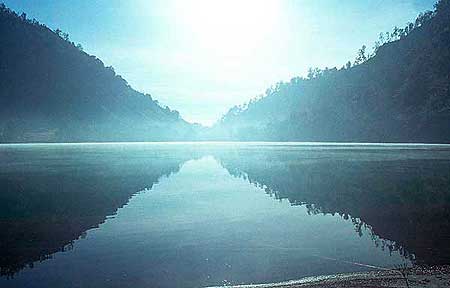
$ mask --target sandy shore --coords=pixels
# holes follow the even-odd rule
[[[450,287],[450,266],[440,266],[436,267],[418,267],[405,269],[391,270],[374,271],[362,273],[340,274],[305,278],[299,280],[268,284],[247,285],[229,286],[227,287],[246,288],[311,288],[334,287],[338,288],[343,287],[348,287],[352,288],[361,287],[429,287]]]

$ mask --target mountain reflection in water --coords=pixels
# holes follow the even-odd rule
[[[184,287],[222,284],[279,281],[313,275],[366,270],[373,266],[391,267],[400,263],[450,264],[450,224],[450,149],[445,146],[290,145],[252,144],[85,144],[81,145],[32,145],[0,147],[0,265],[1,273],[0,284],[13,287],[37,279],[33,287],[59,284],[67,287],[89,281],[108,287],[156,285],[162,287]],[[278,203],[263,195],[263,190],[274,198],[289,200]],[[43,276],[53,272],[58,276]]]

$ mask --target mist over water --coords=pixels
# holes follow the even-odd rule
[[[400,264],[438,264],[450,261],[450,253],[446,240],[450,232],[449,218],[450,148],[444,145],[359,145],[279,143],[214,143],[133,144],[4,145],[0,147],[2,203],[0,215],[0,265],[2,274],[0,287],[78,287],[196,287],[229,284],[278,282],[309,276],[395,267]]]

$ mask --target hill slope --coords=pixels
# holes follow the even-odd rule
[[[81,47],[69,41],[68,35],[57,30],[54,32],[35,20],[28,20],[25,14],[18,15],[0,3],[0,142],[51,142],[108,141],[173,140],[185,139],[193,135],[195,127],[181,119],[178,112],[162,107],[149,95],[145,95],[134,90],[110,67],[105,67],[103,63],[95,57],[83,52]]]
[[[360,142],[439,142],[450,143],[450,64],[450,1],[442,0],[437,3],[435,11],[421,14],[414,24],[410,24],[404,29],[397,29],[388,36],[393,38],[377,48],[376,53],[369,58],[362,54],[355,66],[312,71],[307,79],[301,78],[292,79],[290,83],[278,83],[275,88],[268,89],[264,97],[251,102],[245,107],[234,107],[216,124],[212,132],[216,139],[296,141],[337,141]]]

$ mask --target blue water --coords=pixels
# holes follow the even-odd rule
[[[403,264],[411,265],[430,256],[419,249],[427,243],[411,243],[409,238],[396,238],[395,225],[406,227],[402,222],[415,213],[423,213],[422,193],[437,193],[446,199],[450,162],[450,150],[447,146],[407,145],[338,145],[265,143],[145,144],[5,145],[0,147],[0,182],[2,191],[0,219],[1,287],[187,287],[276,282],[318,275],[388,268]],[[394,227],[378,223],[374,214],[392,220]],[[450,258],[443,253],[443,262]]]

